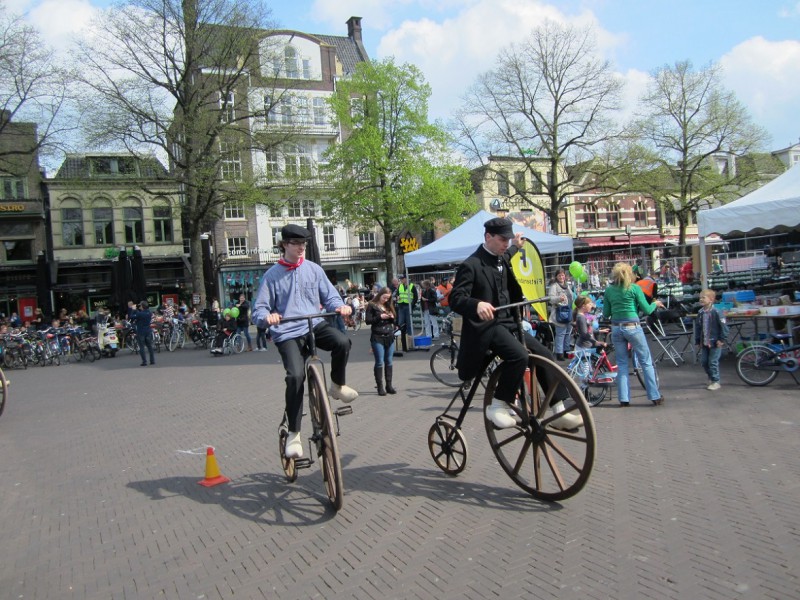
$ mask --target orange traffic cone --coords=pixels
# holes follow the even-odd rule
[[[207,449],[206,467],[205,474],[205,479],[197,483],[207,487],[209,487],[229,482],[231,480],[221,474],[214,453],[214,448],[210,446]]]

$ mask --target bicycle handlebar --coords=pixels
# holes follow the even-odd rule
[[[495,310],[499,311],[500,310],[509,309],[518,307],[527,306],[538,303],[545,303],[550,301],[552,297],[546,296],[539,298],[530,300],[526,300],[518,302],[500,306],[495,307]]]
[[[330,312],[326,313],[318,313],[288,317],[281,317],[280,323],[295,321],[303,320],[307,320],[315,318],[322,318],[332,316],[336,316],[340,314],[337,312]]]

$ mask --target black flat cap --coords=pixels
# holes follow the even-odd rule
[[[296,224],[287,224],[281,230],[281,240],[298,239],[309,239],[311,235],[310,231]]]
[[[494,235],[498,235],[503,237],[506,239],[511,239],[515,237],[512,227],[512,222],[510,219],[497,217],[484,222],[485,232]]]

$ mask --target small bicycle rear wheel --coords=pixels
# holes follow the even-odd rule
[[[777,355],[774,351],[763,346],[750,346],[737,355],[736,370],[738,376],[748,385],[758,387],[765,386],[774,381],[778,374]]]
[[[343,507],[344,493],[344,486],[337,440],[337,434],[333,417],[324,383],[324,379],[319,365],[311,363],[308,368],[309,406],[312,420],[316,421],[315,429],[318,436],[317,444],[318,454],[321,460],[324,481],[327,495],[335,510],[339,510]]]
[[[484,423],[491,447],[502,468],[517,485],[535,498],[547,501],[563,500],[576,494],[584,487],[592,471],[596,445],[594,424],[589,406],[577,385],[559,365],[541,356],[529,355],[530,377],[526,374],[524,389],[524,399],[530,419],[511,428],[499,429],[485,416],[485,408],[491,405],[503,368],[495,370],[488,383],[484,400]],[[580,416],[583,424],[577,429],[568,431],[555,428],[555,421],[566,414]],[[565,409],[554,414],[549,403],[560,391],[562,396],[565,390],[567,397],[562,400]],[[515,408],[516,412],[522,417],[519,409]],[[542,382],[547,379],[547,386]]]
[[[445,385],[451,387],[460,387],[463,383],[459,378],[456,366],[457,347],[453,349],[448,345],[439,348],[430,356],[430,368],[432,373],[436,380]]]
[[[434,461],[439,468],[446,473],[454,476],[462,472],[466,467],[468,456],[468,449],[466,439],[460,429],[448,420],[440,416],[431,427],[428,434],[428,442],[429,450]]]

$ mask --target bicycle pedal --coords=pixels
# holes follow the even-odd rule
[[[294,463],[295,469],[305,469],[310,467],[313,463],[312,459],[305,457],[299,458],[294,459]]]
[[[340,407],[334,411],[337,416],[342,416],[349,415],[353,413],[353,410],[352,406],[343,406],[341,407]]]

